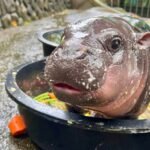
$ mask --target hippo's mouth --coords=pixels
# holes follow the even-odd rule
[[[70,95],[79,94],[82,92],[81,90],[68,84],[64,83],[53,83],[52,85],[53,89],[57,90],[58,92],[65,93]]]

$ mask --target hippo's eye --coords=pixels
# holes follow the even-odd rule
[[[114,37],[111,41],[110,45],[109,46],[109,50],[115,52],[119,50],[122,44],[122,41],[120,37]]]

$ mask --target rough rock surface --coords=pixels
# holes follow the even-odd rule
[[[39,19],[52,14],[50,13],[53,12],[60,12],[66,8],[70,8],[71,6],[71,1],[69,0],[32,0],[0,0],[0,21],[2,22],[2,26],[3,28],[7,28],[11,26],[16,26],[21,25],[24,23]],[[14,20],[13,18],[8,19],[8,16],[14,16],[14,13],[16,17],[17,15],[17,19],[15,23],[11,23],[15,21]],[[18,18],[22,18],[23,22],[22,24],[19,23]]]

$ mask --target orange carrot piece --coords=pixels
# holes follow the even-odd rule
[[[10,128],[10,133],[14,136],[18,136],[24,134],[25,133],[27,128],[26,127],[25,123],[22,116],[21,115],[18,115],[14,116],[11,120],[8,125],[9,130]]]
[[[51,92],[47,94],[49,95],[48,96],[52,99],[57,99],[55,95],[53,95],[55,94]]]

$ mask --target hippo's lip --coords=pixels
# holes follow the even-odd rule
[[[73,94],[80,94],[82,91],[81,90],[70,85],[65,83],[53,83],[52,86],[54,89],[60,92],[61,92],[72,95]]]

